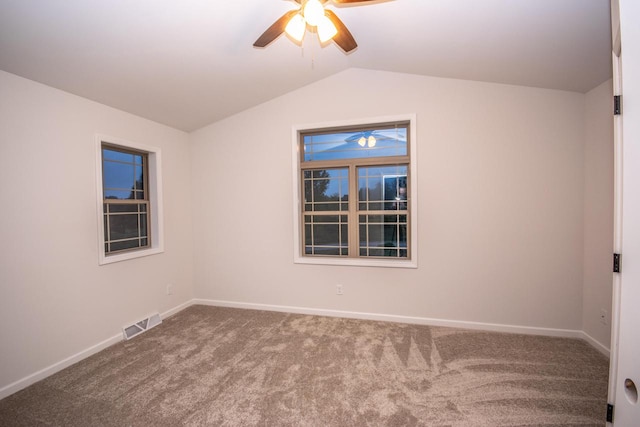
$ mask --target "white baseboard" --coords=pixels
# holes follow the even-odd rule
[[[588,342],[590,344],[608,358],[610,358],[610,349],[606,346],[595,339],[585,332],[581,330],[581,338]]]
[[[573,338],[583,339],[608,358],[610,357],[610,349],[583,331],[576,330],[525,326],[450,320],[442,319],[371,313],[320,309],[302,307],[274,305],[217,300],[193,299],[192,304],[271,311],[313,315],[383,321],[458,328],[522,334]]]
[[[120,333],[71,356],[59,362],[55,363],[28,376],[1,388],[0,389],[0,400],[11,395],[66,368],[123,340],[123,334]],[[161,318],[164,319],[192,305],[194,301],[190,300],[161,314]]]
[[[194,304],[193,300],[189,300],[165,312],[160,315],[163,320],[185,309]]]
[[[435,326],[451,327],[468,329],[525,334],[577,338],[584,338],[584,332],[577,330],[559,329],[523,326],[452,320],[384,314],[308,308],[304,307],[284,306],[203,299],[193,299],[192,304],[248,309],[326,316],[405,323]]]
[[[119,334],[103,341],[63,360],[23,378],[0,389],[0,399],[4,398],[62,370],[112,345],[117,343],[123,339],[122,333]]]

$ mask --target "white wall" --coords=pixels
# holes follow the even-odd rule
[[[606,347],[610,348],[611,335],[612,275],[614,191],[613,108],[613,95],[612,80],[608,80],[586,94],[585,107],[584,219],[584,248],[583,331]],[[600,321],[601,309],[606,311],[605,324]]]
[[[14,390],[12,384],[121,333],[122,326],[153,312],[163,312],[192,299],[192,228],[190,210],[190,164],[187,134],[4,72],[0,72],[0,193],[3,205],[0,228],[0,396]],[[163,157],[165,246],[163,254],[98,267],[96,196],[96,132],[161,148]],[[166,296],[166,283],[174,283],[174,295]]]
[[[351,69],[199,130],[191,135],[191,148],[195,242],[195,296],[203,299],[327,309],[563,329],[580,330],[582,325],[584,166],[584,95],[578,93]],[[400,114],[417,113],[418,122],[419,214],[419,269],[398,269],[300,265],[292,263],[292,231],[291,125]],[[335,296],[335,284],[344,284],[344,296]]]

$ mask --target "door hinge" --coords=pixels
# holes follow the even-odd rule
[[[621,255],[616,253],[614,253],[613,256],[613,272],[616,273],[620,273],[621,263]]]
[[[611,404],[607,404],[606,422],[613,423],[614,413],[614,405]]]
[[[621,95],[615,95],[614,98],[614,115],[619,115],[621,114],[622,106]]]

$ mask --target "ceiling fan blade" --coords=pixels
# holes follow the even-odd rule
[[[286,13],[272,24],[253,44],[254,47],[265,47],[273,41],[284,32],[286,26],[291,18],[299,12],[298,10],[293,10]]]
[[[330,19],[335,26],[338,32],[332,39],[347,53],[351,51],[357,47],[357,44],[354,38],[342,21],[338,17],[334,12],[328,9],[325,9],[326,16]]]

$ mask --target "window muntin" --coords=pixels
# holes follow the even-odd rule
[[[299,139],[301,150],[299,176],[301,181],[302,201],[302,256],[327,256],[345,258],[411,259],[410,230],[410,201],[409,194],[410,170],[409,121],[390,124],[308,131],[301,132]]]
[[[134,151],[109,145],[103,144],[101,149],[102,157],[102,178],[104,237],[104,250],[106,256],[126,251],[146,248],[150,246],[149,220],[150,206],[147,187],[148,175],[148,153]]]

